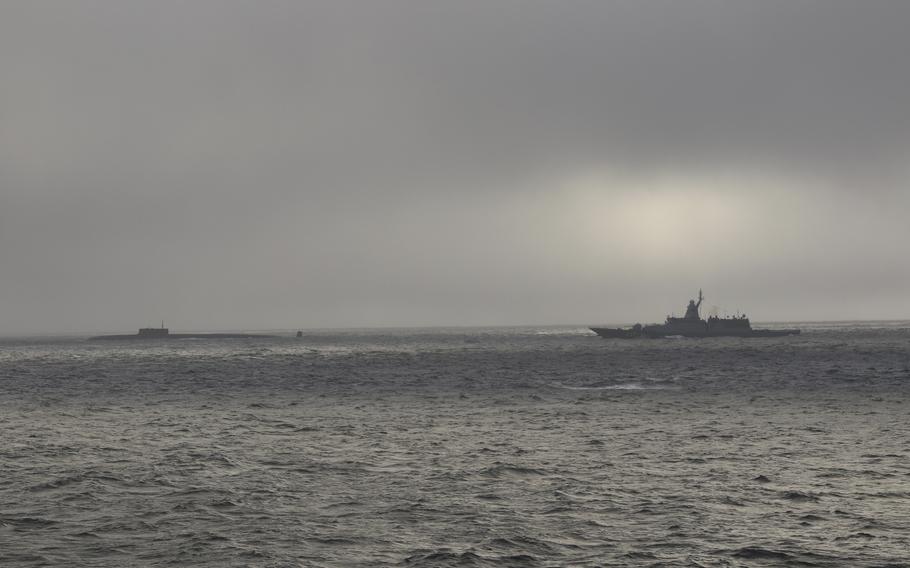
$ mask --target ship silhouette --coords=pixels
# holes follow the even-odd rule
[[[607,328],[595,327],[589,328],[602,337],[627,339],[640,337],[657,338],[674,336],[693,337],[775,337],[800,334],[800,329],[753,329],[749,320],[745,314],[732,317],[723,317],[711,316],[706,320],[701,318],[699,309],[704,299],[701,289],[697,300],[690,300],[684,317],[668,316],[663,324],[635,325],[630,328]]]

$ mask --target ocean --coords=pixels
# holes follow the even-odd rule
[[[2,338],[0,346],[0,566],[411,567],[701,566],[910,567],[910,322],[802,324],[801,336],[760,339],[601,340],[583,327],[549,327],[307,331],[299,338],[133,342],[91,342],[79,337]]]

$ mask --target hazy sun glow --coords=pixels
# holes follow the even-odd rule
[[[656,181],[619,180],[606,178],[585,178],[566,187],[569,199],[580,204],[581,218],[589,241],[613,248],[620,242],[619,252],[626,256],[669,263],[684,262],[686,251],[723,252],[729,241],[743,239],[759,220],[755,214],[762,208],[756,207],[755,198],[715,182],[711,183],[705,180],[664,178]]]

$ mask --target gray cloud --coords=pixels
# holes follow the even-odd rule
[[[552,322],[658,317],[691,288],[711,284],[738,307],[760,309],[759,317],[907,317],[905,245],[910,117],[905,104],[910,81],[909,5],[904,2],[540,2],[500,0],[493,2],[6,2],[0,9],[0,331],[130,328],[165,316],[179,326],[209,327]],[[695,218],[666,231],[673,207]],[[739,225],[711,220],[718,214],[743,217]],[[631,218],[624,234],[613,227]]]

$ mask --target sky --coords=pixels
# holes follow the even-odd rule
[[[175,330],[282,329],[340,327],[631,323],[660,321],[704,289],[707,312],[745,312],[755,321],[910,319],[910,1],[670,0],[261,1],[5,0],[0,8],[0,334],[127,331],[164,321]]]

